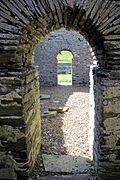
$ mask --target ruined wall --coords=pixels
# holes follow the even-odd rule
[[[15,179],[20,177],[18,176],[23,176],[25,180],[25,178],[28,174],[34,165],[35,159],[39,151],[40,147],[41,130],[40,115],[40,104],[39,81],[39,77],[38,73],[35,68],[12,69],[10,70],[8,69],[4,70],[0,68],[0,86],[1,84],[0,93],[0,179],[4,178],[8,179]],[[16,175],[17,172],[17,177]]]
[[[92,63],[90,52],[90,48],[87,41],[85,39],[79,32],[65,30],[64,28],[57,31],[53,32],[52,32],[45,37],[37,46],[34,53],[35,58],[35,62],[39,67],[40,79],[41,85],[57,85],[57,68],[58,64],[56,56],[62,50],[67,50],[71,51],[73,55],[72,70],[72,80],[73,84],[89,84],[89,75],[90,63]]]
[[[94,144],[94,157],[95,157],[97,161],[96,161],[95,165],[96,167],[99,163],[99,175],[104,179],[116,180],[118,178],[119,180],[120,174],[119,175],[120,169],[120,121],[119,123],[120,117],[120,70],[108,70],[101,68],[95,67],[94,70],[94,85],[95,105],[95,111],[98,111],[95,115],[95,127],[94,131],[95,135]],[[110,174],[110,170],[111,168],[111,172]],[[101,129],[101,131],[98,130]]]

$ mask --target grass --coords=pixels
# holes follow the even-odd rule
[[[70,51],[64,50],[60,52],[57,56],[57,60],[60,61],[72,61],[73,57],[72,53]]]
[[[58,84],[67,84],[65,85],[70,84],[72,85],[72,74],[58,74]]]
[[[66,50],[61,51],[57,56],[57,60],[60,62],[61,61],[68,61],[72,62],[73,56],[71,52]],[[61,84],[68,85],[66,84],[71,85],[72,85],[72,74],[58,74],[58,84],[59,84],[63,85]]]

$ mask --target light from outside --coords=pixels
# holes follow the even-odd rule
[[[59,52],[57,56],[58,64],[58,71],[57,75],[58,85],[72,85],[72,64],[73,56],[71,52],[67,50],[63,50]]]

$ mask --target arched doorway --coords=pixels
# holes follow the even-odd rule
[[[66,163],[60,165],[64,168],[61,168],[60,170],[58,165],[54,166],[50,165],[48,168],[46,165],[44,170],[44,165],[50,157],[49,163],[52,163],[52,161],[56,156],[60,156],[58,160],[62,157],[63,161],[69,157],[69,163],[72,157],[74,159],[80,160],[80,162],[84,161],[90,158],[89,151],[88,132],[89,134],[89,119],[88,115],[89,101],[89,87],[83,87],[85,84],[78,80],[81,84],[75,87],[52,86],[56,81],[52,80],[52,74],[56,71],[57,56],[61,63],[62,62],[67,60],[72,61],[74,55],[74,69],[71,65],[70,69],[73,68],[74,72],[74,79],[80,77],[83,81],[85,78],[85,74],[87,78],[89,71],[89,66],[91,61],[89,56],[90,52],[88,44],[84,37],[77,32],[73,31],[68,31],[63,28],[59,30],[48,34],[37,46],[34,52],[35,60],[36,65],[39,65],[40,79],[41,77],[40,83],[42,83],[40,90],[41,92],[41,127],[42,147],[36,162],[35,168],[32,174],[32,178],[36,176],[36,174],[40,176],[46,175],[48,170],[50,174],[51,173],[55,173],[59,169],[59,173],[63,173],[63,169],[65,172],[64,165],[70,173],[81,172],[80,168],[81,164],[76,166],[80,167],[78,168],[75,167],[76,164],[72,162],[71,164],[73,170],[70,170]],[[54,82],[50,85],[47,80],[43,85],[43,83],[47,77]],[[61,113],[55,111],[62,111],[67,108],[67,112]],[[41,172],[39,169],[39,163],[37,163],[41,161]],[[82,111],[78,111],[80,105],[82,107]],[[84,164],[85,169],[89,168],[89,166]],[[89,84],[89,77],[87,81]],[[79,69],[80,73],[77,73]],[[46,95],[46,101],[45,98],[45,93]],[[66,72],[64,70],[64,75]],[[49,119],[50,115],[52,117]],[[53,164],[55,165],[55,160]],[[73,54],[70,52],[74,52]],[[49,71],[51,72],[49,75]]]
[[[72,85],[72,66],[73,56],[71,52],[67,50],[61,50],[57,55],[57,57],[56,58],[58,63],[56,64],[58,64],[57,69],[57,79],[58,85]]]
[[[76,173],[81,172],[80,166],[83,167],[82,172],[90,167],[87,165],[86,167],[86,160],[90,159],[89,150],[88,134],[89,132],[89,102],[89,87],[85,87],[83,84],[76,86],[46,86],[46,83],[43,87],[43,84],[40,89],[41,93],[41,127],[42,147],[40,151],[39,155],[37,159],[35,168],[32,174],[32,178],[36,176],[36,174],[40,176],[46,175],[49,170],[49,174],[58,172],[59,174],[62,173],[66,174],[66,171],[69,173]],[[57,58],[62,62],[67,59],[69,61],[73,59],[73,56],[70,50],[68,51],[65,49],[57,53],[56,63]],[[48,51],[49,53],[46,52],[46,49],[49,49],[49,47],[42,44],[42,48],[44,49],[47,54],[47,57],[51,57],[51,53],[53,56],[53,51]],[[61,168],[57,162],[62,159]],[[51,58],[50,65],[54,64],[53,58]],[[47,62],[48,65],[48,58],[44,59],[44,64]],[[78,164],[78,161],[81,162],[80,165],[76,164],[74,160],[72,163],[73,158]],[[41,173],[39,167],[39,163],[41,160]],[[70,67],[69,72],[71,72],[72,66],[72,62]],[[71,161],[71,168],[67,166]],[[41,60],[41,69],[43,69],[42,62]],[[45,70],[49,72],[50,67]],[[53,160],[57,157],[60,157],[55,161]],[[75,62],[80,62],[77,58]],[[65,74],[67,69],[63,69]],[[57,40],[56,36],[52,36]],[[44,55],[42,59],[46,56],[44,52]],[[79,111],[79,107],[81,107],[81,111]],[[81,52],[81,49],[76,50]],[[67,164],[66,159],[69,159]],[[71,35],[68,37],[72,39]],[[40,58],[38,62],[40,65]],[[46,94],[46,100],[44,99]],[[81,165],[82,161],[84,165]],[[84,56],[85,60],[87,58]],[[66,165],[66,170],[64,168]],[[47,43],[45,40],[45,44]],[[74,166],[80,167],[78,168]],[[82,73],[81,76],[82,79]],[[88,161],[91,162],[91,160]],[[50,40],[50,35],[49,38]],[[51,45],[50,49],[51,50]],[[64,85],[66,84],[61,84]],[[64,161],[64,166],[63,164]]]
[[[78,85],[83,84],[87,86],[89,85],[90,78],[89,77],[89,68],[91,63],[92,65],[92,59],[90,51],[90,46],[85,38],[78,31],[68,30],[64,28],[61,28],[61,29],[51,32],[41,39],[35,48],[34,53],[34,57],[35,63],[39,68],[39,70],[40,82],[41,86],[47,85],[45,86],[55,86],[58,84],[57,81],[57,74],[58,62],[56,58],[56,57],[61,50],[67,50],[72,53],[73,57],[72,66],[72,84],[74,85]]]

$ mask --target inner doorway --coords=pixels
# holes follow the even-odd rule
[[[57,84],[60,85],[72,85],[72,64],[73,56],[71,52],[72,51],[65,50],[61,50],[57,55],[58,66],[57,67]]]
[[[40,96],[41,104],[41,120],[42,124],[41,129],[41,148],[36,162],[35,169],[33,172],[33,177],[40,176],[54,175],[59,174],[63,175],[72,174],[80,174],[88,171],[91,166],[91,158],[89,152],[89,139],[88,141],[89,131],[89,87],[88,85],[90,82],[88,75],[90,64],[92,60],[90,55],[90,47],[85,39],[76,32],[67,32],[69,36],[66,37],[66,32],[59,30],[59,33],[54,32],[47,36],[45,42],[41,41],[43,42],[38,47],[35,55],[36,61],[39,56],[39,61],[37,62],[40,68],[40,77],[41,79],[40,84],[41,98]],[[73,39],[71,44],[68,40],[72,40],[73,38],[75,42],[73,47]],[[63,68],[67,63],[68,67]],[[90,173],[86,173],[87,176]],[[76,43],[78,45],[75,47]],[[61,64],[63,66],[61,69]],[[67,38],[67,42],[65,39]]]

